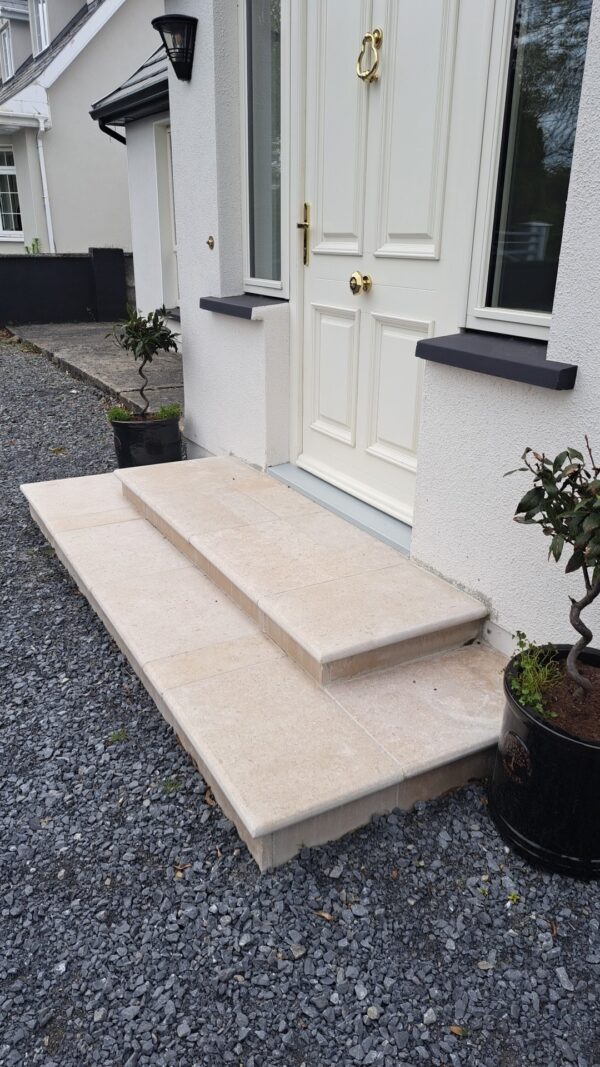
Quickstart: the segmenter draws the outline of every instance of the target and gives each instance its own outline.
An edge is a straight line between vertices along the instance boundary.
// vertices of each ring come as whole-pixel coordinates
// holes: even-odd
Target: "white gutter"
[[[46,172],[43,143],[43,138],[46,128],[44,120],[40,119],[36,140],[39,160],[40,173],[47,231],[50,253],[56,253],[56,248],[54,238]]]

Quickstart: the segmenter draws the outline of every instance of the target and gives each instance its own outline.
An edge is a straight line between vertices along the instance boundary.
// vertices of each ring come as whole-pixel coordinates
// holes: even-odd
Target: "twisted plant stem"
[[[144,373],[144,368],[147,362],[147,358],[144,358],[141,363],[138,369],[138,373],[143,380],[143,384],[139,390],[141,396],[145,403],[141,413],[142,416],[145,416],[147,412],[149,404],[149,400],[146,396],[145,389],[148,383],[148,379]]]
[[[577,662],[582,652],[590,643],[593,636],[592,632],[580,617],[581,611],[592,603],[600,593],[600,578],[591,584],[586,571],[586,594],[581,600],[577,601],[571,596],[570,620],[571,624],[580,635],[579,639],[572,647],[569,652],[566,663],[567,673],[576,683],[579,689],[578,695],[583,698],[592,688],[592,684],[589,679],[582,675],[577,668]]]

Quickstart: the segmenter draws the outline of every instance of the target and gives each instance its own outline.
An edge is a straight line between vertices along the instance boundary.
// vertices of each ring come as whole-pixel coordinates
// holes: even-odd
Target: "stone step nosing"
[[[267,610],[268,594],[257,598],[242,584],[238,575],[211,560],[190,540],[194,535],[178,529],[157,504],[150,505],[141,493],[119,478],[124,497],[137,508],[138,512],[181,551],[185,542],[185,555],[220,588],[233,598],[238,605],[281,647],[323,685],[338,676],[331,670],[335,664],[398,647],[400,652],[401,646],[428,636],[439,635],[442,639],[435,649],[435,654],[460,646],[477,637],[488,614],[486,606],[473,599],[473,607],[448,617],[368,641],[351,644],[329,655],[324,655],[293,627],[282,622],[275,612]],[[397,663],[416,662],[432,653],[426,651],[407,659],[398,656]],[[457,642],[452,635],[472,623],[473,627],[464,638]],[[285,648],[277,631],[289,638]],[[297,646],[302,655],[297,655],[289,642]],[[355,673],[362,673],[364,669],[359,666]],[[342,677],[352,676],[350,672]]]

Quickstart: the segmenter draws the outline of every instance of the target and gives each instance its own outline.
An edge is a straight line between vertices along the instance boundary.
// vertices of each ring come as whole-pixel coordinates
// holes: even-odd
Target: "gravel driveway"
[[[272,874],[260,874],[144,690],[31,521],[18,482],[106,471],[113,467],[111,438],[97,393],[46,362],[13,346],[1,348],[2,606],[0,756],[0,1065],[59,1067],[172,1065],[321,1067],[362,1064],[491,1067],[600,1066],[600,886],[538,873],[508,854],[489,822],[483,791],[474,786],[408,813],[387,817],[331,846],[313,850]]]

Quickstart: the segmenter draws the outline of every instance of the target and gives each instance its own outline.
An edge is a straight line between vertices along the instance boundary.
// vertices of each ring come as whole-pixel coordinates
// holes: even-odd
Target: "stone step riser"
[[[453,650],[468,644],[481,636],[482,620],[478,619],[454,625],[441,626],[435,630],[323,663],[300,643],[241,589],[231,578],[204,556],[201,550],[184,537],[170,524],[135,490],[123,483],[122,490],[125,499],[151,524],[258,624],[263,631],[313,678],[322,686],[334,681],[417,661],[435,654]]]
[[[106,474],[23,486],[31,514],[201,772],[259,866],[268,870],[292,858],[301,848],[331,841],[367,823],[373,815],[409,808],[417,801],[431,798],[488,772],[503,702],[500,677],[503,660],[480,644],[448,653],[447,645],[462,643],[479,623],[478,604],[439,586],[407,564],[382,571],[375,568],[353,585],[349,616],[339,602],[313,635],[321,654],[303,662],[304,642],[291,647],[293,624],[279,635],[279,647],[268,632],[280,624],[263,613],[257,626],[255,605],[244,603],[239,591],[210,565],[203,574],[193,546],[156,515],[154,526],[132,503],[119,478]],[[342,620],[341,642],[327,645],[329,618]],[[309,581],[309,595],[326,593],[328,609],[333,583]],[[326,653],[339,647],[353,649],[349,675],[343,655],[328,661]],[[402,648],[389,649],[384,638],[394,633],[405,634]],[[426,658],[397,667],[396,657],[418,652]],[[389,584],[398,569],[403,586],[386,600]],[[394,616],[375,632],[382,602]],[[294,614],[309,645],[314,631]],[[250,539],[246,557],[254,568],[256,540]],[[282,575],[281,562],[273,555],[274,574]],[[441,655],[435,655],[439,633],[442,637]],[[367,644],[374,631],[380,644]],[[415,582],[424,595],[414,598]],[[373,555],[382,560],[376,541]],[[218,576],[225,594],[214,584]]]

